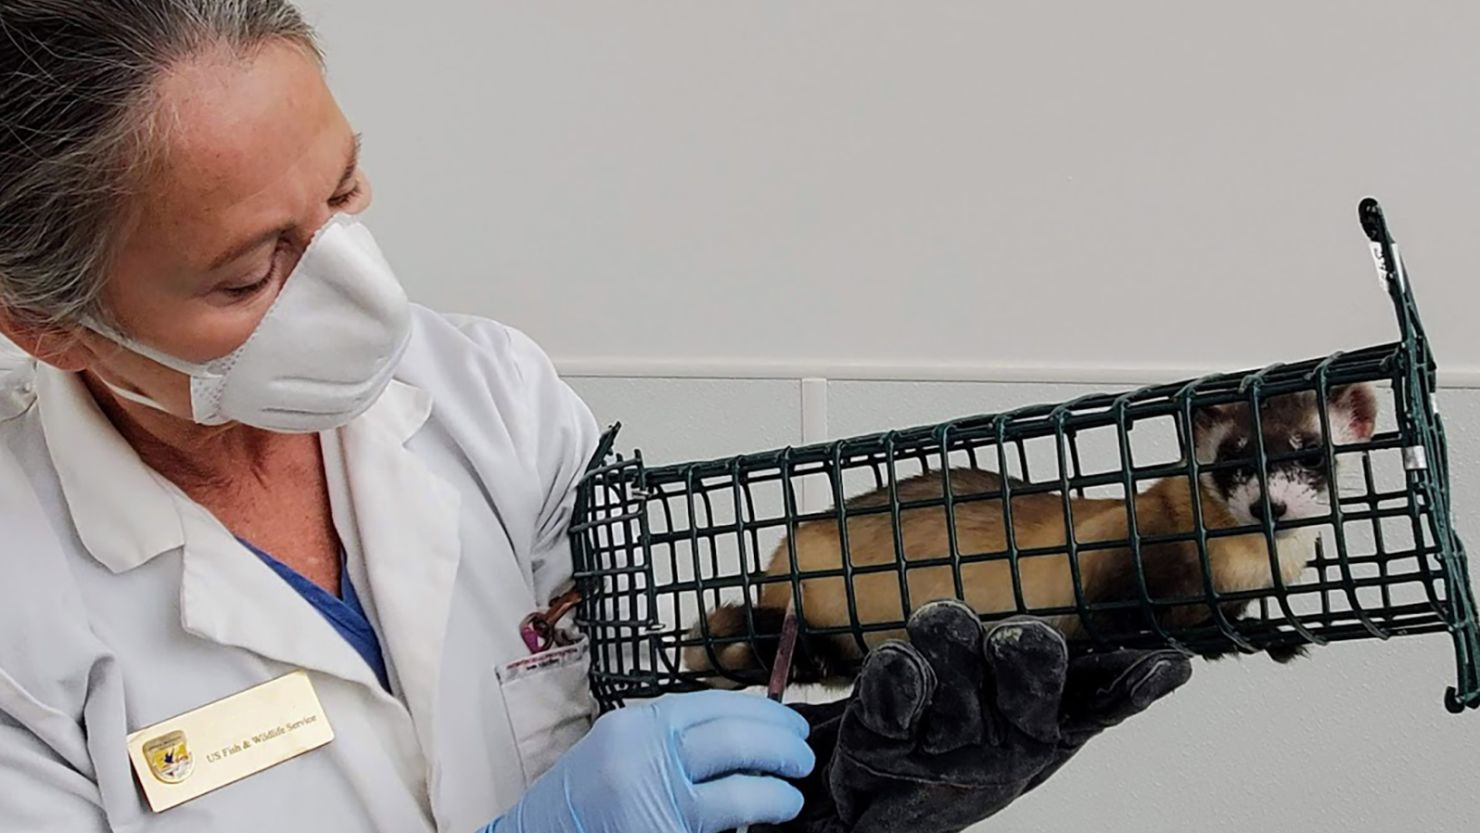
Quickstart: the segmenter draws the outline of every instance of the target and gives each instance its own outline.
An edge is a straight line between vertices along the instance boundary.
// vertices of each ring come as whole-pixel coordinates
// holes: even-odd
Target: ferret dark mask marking
[[[1316,392],[1308,391],[1272,397],[1264,402],[1258,416],[1266,455],[1270,505],[1276,521],[1320,517],[1330,513],[1330,473]],[[1263,503],[1253,439],[1254,426],[1249,405],[1241,403],[1201,409],[1196,416],[1195,435],[1199,462],[1217,465],[1203,481],[1212,486],[1240,525],[1262,524]],[[1327,399],[1327,416],[1337,445],[1348,444],[1369,435],[1376,416],[1376,398],[1367,386],[1346,386],[1333,389]]]

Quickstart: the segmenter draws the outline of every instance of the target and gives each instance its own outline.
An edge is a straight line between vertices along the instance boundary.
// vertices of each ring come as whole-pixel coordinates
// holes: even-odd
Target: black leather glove
[[[889,642],[868,656],[852,697],[838,703],[796,706],[814,725],[810,742],[818,752],[819,766],[801,786],[808,802],[800,818],[784,826],[752,828],[793,833],[955,833],[994,814],[1059,770],[1091,737],[1141,711],[1190,679],[1191,663],[1177,651],[1116,651],[1070,659],[1062,634],[1042,621],[1017,617],[983,628],[973,610],[949,600],[920,607],[907,624],[909,643]]]

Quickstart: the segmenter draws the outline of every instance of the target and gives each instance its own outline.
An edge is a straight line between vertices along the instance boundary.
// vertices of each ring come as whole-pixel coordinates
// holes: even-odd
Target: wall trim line
[[[1043,383],[1063,383],[1109,385],[1147,385],[1197,377],[1218,370],[1201,367],[1170,365],[1016,365],[1004,363],[934,363],[930,362],[862,363],[792,360],[673,359],[568,357],[554,361],[561,374],[568,377],[739,380],[784,380],[825,379],[829,381]],[[1439,383],[1440,388],[1480,389],[1480,367],[1440,368]]]

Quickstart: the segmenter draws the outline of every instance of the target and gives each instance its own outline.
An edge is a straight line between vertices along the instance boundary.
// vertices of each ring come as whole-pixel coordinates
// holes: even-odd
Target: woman
[[[0,0],[0,332],[28,355],[0,378],[0,718],[0,829],[33,831],[313,829],[407,831],[708,831],[793,819],[808,788],[806,826],[857,825],[867,802],[835,756],[853,739],[853,764],[879,754],[918,770],[911,732],[927,730],[917,718],[868,741],[866,727],[955,701],[977,703],[987,670],[956,680],[943,645],[998,663],[995,709],[1026,733],[1013,751],[1017,790],[961,803],[950,829],[987,815],[1056,768],[1075,746],[1060,728],[1059,689],[1077,690],[1060,643],[1025,624],[996,641],[959,610],[874,664],[878,680],[913,675],[918,685],[862,686],[855,702],[812,718],[829,729],[809,747],[799,713],[754,697],[714,692],[674,697],[591,722],[583,644],[530,658],[518,626],[570,582],[567,526],[574,486],[596,444],[593,418],[534,344],[512,328],[411,306],[368,231],[355,219],[372,198],[354,134],[326,87],[313,34],[286,0]],[[1100,698],[1073,715],[1100,728],[1181,684],[1186,664],[1162,655],[1126,655],[1119,688],[1102,686],[1103,665],[1080,675]],[[1025,632],[1042,642],[1036,661],[1011,670]],[[918,777],[892,792],[900,807],[918,807]],[[978,718],[974,736],[986,749],[1003,738]],[[982,753],[973,765],[991,770],[1009,756]]]

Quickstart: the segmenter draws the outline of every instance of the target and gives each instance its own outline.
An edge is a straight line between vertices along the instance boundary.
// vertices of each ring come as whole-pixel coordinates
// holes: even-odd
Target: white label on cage
[[[1369,245],[1378,274],[1380,285],[1386,288],[1388,276],[1388,265],[1384,256],[1382,244],[1370,241]],[[1400,289],[1406,286],[1406,277],[1401,256],[1396,243],[1390,243],[1394,261],[1391,269],[1396,283]]]
[[[1387,271],[1382,247],[1380,243],[1376,242],[1370,242],[1369,245],[1377,272],[1380,286],[1386,288],[1387,278]]]
[[[1428,464],[1426,450],[1423,446],[1412,446],[1404,448],[1403,454],[1405,469],[1412,471],[1428,470]]]

